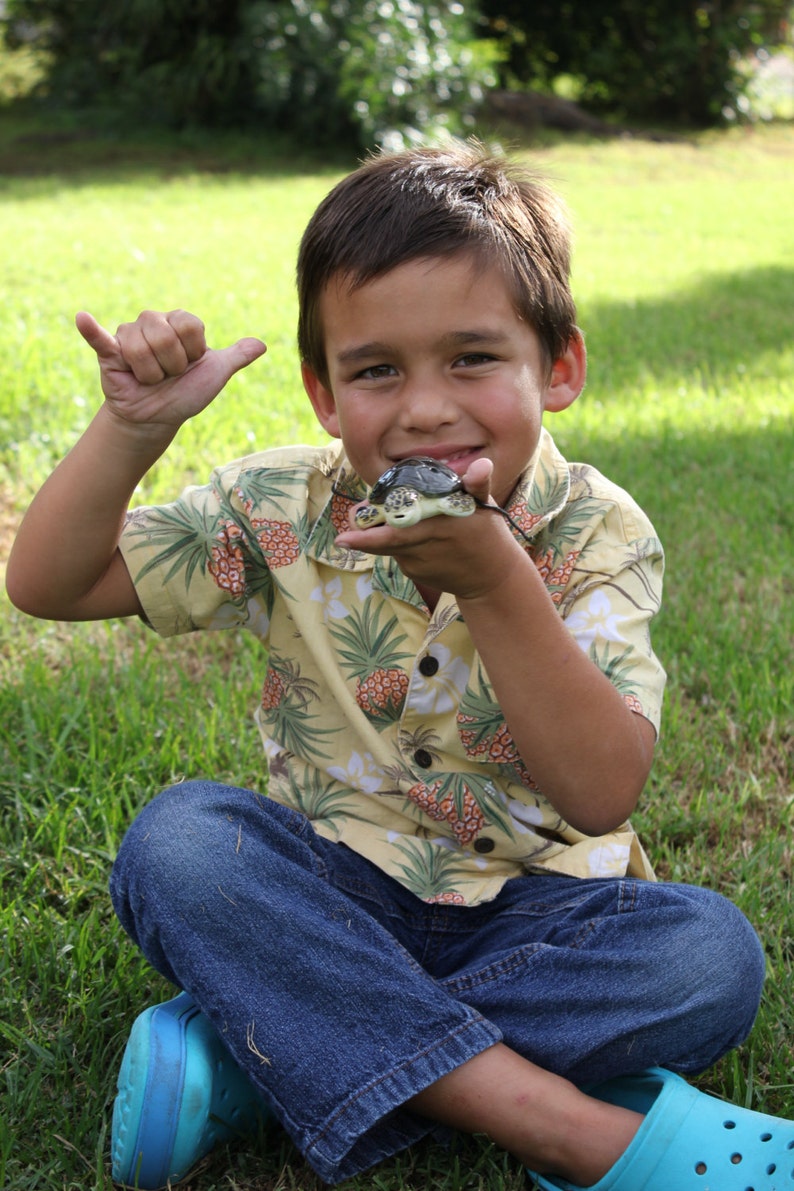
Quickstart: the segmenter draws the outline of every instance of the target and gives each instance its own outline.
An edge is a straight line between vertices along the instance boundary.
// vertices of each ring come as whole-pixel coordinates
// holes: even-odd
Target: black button
[[[428,654],[421,659],[418,666],[420,673],[424,676],[429,677],[435,675],[439,668],[439,663],[436,658]]]
[[[420,748],[415,751],[414,755],[414,759],[417,765],[424,769],[431,768],[433,757],[427,750]]]
[[[476,853],[484,854],[492,852],[496,846],[494,840],[486,837],[477,839],[474,844],[474,849]]]

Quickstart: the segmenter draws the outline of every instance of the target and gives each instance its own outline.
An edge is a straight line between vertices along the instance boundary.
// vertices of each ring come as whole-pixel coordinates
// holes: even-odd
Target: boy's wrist
[[[110,436],[109,446],[112,444],[132,455],[141,456],[152,461],[158,459],[168,447],[177,433],[178,426],[155,422],[135,422],[125,418],[116,412],[110,402],[106,400],[99,408],[94,421],[96,426],[104,436]]]

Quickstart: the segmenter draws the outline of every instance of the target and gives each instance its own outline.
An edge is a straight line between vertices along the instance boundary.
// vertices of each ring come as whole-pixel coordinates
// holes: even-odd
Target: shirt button
[[[436,657],[428,654],[421,658],[418,668],[421,674],[426,677],[430,677],[436,674],[439,668],[439,663]]]
[[[487,837],[477,839],[474,843],[474,851],[480,854],[486,854],[492,852],[496,846],[494,840]]]
[[[414,759],[417,765],[424,769],[431,768],[433,759],[431,754],[427,750],[419,748],[414,752]]]

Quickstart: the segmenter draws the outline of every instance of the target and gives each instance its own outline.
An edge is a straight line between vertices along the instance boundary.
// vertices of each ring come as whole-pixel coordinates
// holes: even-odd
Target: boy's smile
[[[481,269],[468,254],[445,258],[425,258],[407,262],[351,291],[341,277],[325,290],[320,305],[330,386],[326,388],[306,365],[303,378],[318,418],[328,433],[342,438],[350,463],[370,486],[394,462],[419,453],[444,461],[461,476],[478,457],[493,461],[492,495],[500,505],[506,503],[537,445],[544,409],[562,410],[576,398],[584,382],[584,349],[580,338],[572,342],[566,355],[549,369],[536,332],[516,314],[507,285],[497,268]]]

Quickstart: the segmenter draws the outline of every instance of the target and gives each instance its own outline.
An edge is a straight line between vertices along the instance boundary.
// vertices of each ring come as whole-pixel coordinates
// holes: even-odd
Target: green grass
[[[782,127],[667,144],[573,141],[543,146],[530,156],[567,196],[576,225],[575,288],[592,361],[588,391],[550,426],[570,458],[586,458],[633,492],[655,521],[669,551],[666,600],[655,638],[671,681],[657,763],[636,820],[660,874],[720,888],[739,903],[761,932],[770,965],[765,1002],[751,1040],[702,1079],[704,1086],[763,1109],[794,1115],[791,868],[792,760],[792,537],[794,229],[791,218],[794,129]],[[132,622],[93,626],[42,625],[18,614],[0,596],[0,966],[0,1187],[7,1191],[110,1188],[106,1155],[114,1076],[129,1024],[141,1006],[169,992],[123,937],[110,911],[106,888],[109,866],[126,824],[156,789],[183,776],[204,775],[262,787],[264,767],[250,717],[263,667],[257,645],[237,635],[161,643]],[[238,378],[207,413],[187,427],[139,493],[141,500],[167,497],[220,461],[262,446],[321,439],[296,379],[294,251],[307,216],[335,179],[355,163],[294,160],[276,140],[172,139],[115,144],[78,127],[43,139],[39,126],[9,112],[0,118],[0,560],[29,497],[84,426],[97,402],[95,368],[71,321],[85,307],[112,327],[146,307],[185,306],[202,314],[215,345],[251,332],[267,338],[269,355]],[[388,1191],[518,1191],[524,1180],[518,1165],[475,1138],[452,1152],[425,1144],[351,1185]],[[256,1147],[215,1154],[189,1185],[196,1191],[319,1191],[319,1182],[282,1137],[270,1135]]]

